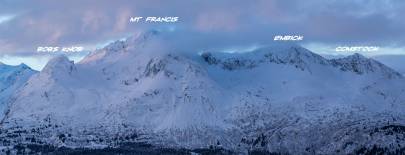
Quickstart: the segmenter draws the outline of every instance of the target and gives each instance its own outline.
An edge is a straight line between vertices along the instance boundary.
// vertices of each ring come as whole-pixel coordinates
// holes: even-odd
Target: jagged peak
[[[347,56],[343,58],[339,58],[341,59],[345,59],[355,61],[367,61],[370,59],[366,57],[361,54],[357,53],[354,53],[354,54]]]
[[[0,68],[8,69],[23,70],[30,70],[35,71],[27,65],[23,63],[22,63],[18,65],[8,65],[0,62]]]
[[[135,51],[140,52],[139,48],[143,48],[154,38],[160,34],[160,31],[156,30],[149,30],[151,31],[146,31],[133,35],[129,37],[124,40],[118,40],[109,44],[106,46],[93,52],[92,52],[83,59],[80,63],[87,63],[102,60],[107,57],[115,57],[120,55],[124,53],[132,53],[127,51],[132,51],[133,54],[134,52]]]
[[[102,49],[104,49],[108,51],[117,52],[121,50],[126,48],[128,46],[125,41],[122,41],[118,40],[114,42],[109,44]]]
[[[72,74],[76,69],[76,68],[73,61],[71,61],[64,55],[59,55],[53,58],[49,61],[41,72],[42,73],[51,74],[65,72],[65,73]]]
[[[50,60],[49,61],[47,65],[48,67],[48,65],[52,65],[64,63],[72,63],[74,62],[70,61],[66,55],[58,55],[54,57]]]
[[[133,35],[129,37],[124,40],[119,40],[112,43],[103,48],[109,51],[120,51],[127,48],[129,46],[143,47],[148,42],[152,40],[161,34],[161,32],[157,30],[150,30],[148,31],[144,31],[137,34]]]
[[[378,62],[364,56],[358,53],[354,53],[356,54],[351,55],[341,58],[332,59],[330,60],[334,65],[343,64],[349,64],[354,65],[365,64],[378,63]]]
[[[253,68],[262,63],[271,63],[292,65],[302,70],[307,70],[311,73],[311,65],[314,64],[322,64],[321,65],[337,67],[343,71],[350,71],[358,74],[375,73],[379,73],[388,78],[402,77],[402,75],[394,70],[375,60],[364,56],[358,53],[343,58],[333,59],[329,60],[302,47],[297,45],[282,45],[280,46],[270,46],[261,48],[245,53],[232,53],[210,52],[205,52],[200,55],[204,61],[211,65],[219,65],[228,70]]]
[[[2,88],[0,88],[0,92],[6,88],[12,85],[17,81],[20,79],[25,79],[38,72],[34,70],[33,70],[29,67],[23,63],[19,65],[13,65],[1,64],[0,67],[0,87],[4,87]]]
[[[205,52],[200,55],[209,64],[222,64],[223,68],[231,70],[239,68],[252,68],[262,63],[267,63],[288,64],[293,65],[303,70],[305,69],[309,69],[309,65],[313,63],[322,64],[328,64],[327,60],[321,56],[314,53],[298,45],[292,44],[283,44],[279,45],[272,45],[263,47],[253,50],[249,52],[241,53],[234,53],[212,52]]]
[[[358,53],[356,53],[348,57],[354,57],[360,59],[368,59],[366,57]]]
[[[24,63],[22,63],[17,66],[23,69],[31,69],[29,66]]]
[[[336,59],[332,59],[330,60],[332,64],[336,67],[339,67],[341,70],[346,71],[351,71],[358,74],[375,73],[380,73],[384,76],[390,78],[395,78],[402,77],[402,75],[394,70],[383,64],[371,58],[368,58],[358,53],[353,54],[346,57]]]
[[[141,32],[137,34],[127,38],[126,41],[128,43],[143,43],[161,34],[161,32],[157,30],[151,30],[147,31]]]
[[[245,58],[255,60],[260,60],[265,56],[273,56],[273,55],[283,59],[300,57],[301,56],[309,57],[313,57],[317,59],[326,60],[321,56],[314,53],[298,45],[292,44],[283,44],[281,45],[271,45],[258,48],[248,52],[225,53],[223,52],[206,52],[202,53],[202,56],[209,56],[207,55],[213,56],[219,59],[234,58]]]

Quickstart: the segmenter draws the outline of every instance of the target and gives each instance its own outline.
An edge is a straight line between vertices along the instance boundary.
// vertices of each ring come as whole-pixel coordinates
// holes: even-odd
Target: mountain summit
[[[355,54],[345,57],[346,58],[332,59],[331,61],[333,65],[340,67],[341,70],[346,71],[351,71],[360,74],[375,73],[379,73],[389,78],[395,78],[402,77],[402,75],[396,71],[373,59],[364,57],[360,54],[356,53]]]
[[[128,148],[128,144],[149,144],[155,147],[192,150],[203,148],[218,148],[244,154],[254,151],[307,154],[330,154],[366,152],[374,147],[391,151],[400,150],[405,141],[402,130],[405,120],[403,112],[405,99],[405,79],[391,69],[374,60],[365,58],[358,54],[340,59],[328,60],[300,46],[269,46],[245,53],[230,53],[208,52],[194,55],[176,51],[176,47],[165,44],[165,40],[160,37],[158,32],[151,32],[123,41],[117,41],[89,55],[79,63],[75,64],[64,57],[53,58],[40,73],[30,78],[8,103],[9,107],[0,128],[0,148],[10,148],[22,142],[28,145],[44,145],[69,148]]]
[[[25,64],[21,64],[17,66],[11,66],[4,64],[0,62],[0,120],[2,120],[8,110],[11,97],[11,95],[24,85],[27,80],[34,74],[37,72],[33,70],[26,65]]]

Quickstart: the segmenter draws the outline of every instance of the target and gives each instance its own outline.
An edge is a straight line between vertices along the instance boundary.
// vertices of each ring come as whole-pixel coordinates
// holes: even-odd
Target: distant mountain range
[[[41,72],[36,73],[27,67],[19,72],[24,74],[9,74],[1,70],[0,77],[23,80],[25,84],[19,84],[3,103],[6,112],[1,119],[0,134],[0,149],[4,152],[35,152],[50,153],[88,149],[93,151],[104,150],[119,152],[140,152],[146,146],[154,146],[147,151],[188,153],[210,151],[222,154],[270,153],[309,154],[355,154],[380,152],[391,153],[405,152],[405,79],[401,74],[376,60],[367,58],[359,54],[337,59],[327,59],[299,46],[293,45],[274,45],[258,49],[248,53],[192,52],[176,51],[176,47],[166,45],[159,32],[152,31],[123,41],[118,41],[92,53],[78,63],[74,63],[63,56],[56,57],[50,61]],[[8,81],[4,88],[11,87]]]

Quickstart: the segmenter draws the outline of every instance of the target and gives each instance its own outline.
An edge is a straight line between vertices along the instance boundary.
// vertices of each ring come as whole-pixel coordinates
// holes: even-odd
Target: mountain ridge
[[[0,62],[0,121],[4,117],[7,110],[9,106],[8,102],[10,99],[12,94],[23,86],[26,81],[33,75],[37,73],[37,72],[33,70],[26,65],[22,63],[22,64],[15,66],[7,65]]]
[[[192,56],[188,53],[176,52],[173,46],[164,44],[164,39],[159,39],[159,33],[153,33],[113,43],[75,64],[64,57],[56,57],[47,64],[44,70],[29,79],[25,86],[15,96],[8,113],[0,127],[0,145],[7,149],[23,141],[26,144],[36,144],[72,148],[95,148],[120,147],[121,143],[129,142],[144,143],[160,147],[195,149],[213,146],[243,154],[255,149],[283,153],[301,153],[328,154],[340,152],[353,153],[360,150],[371,150],[373,145],[392,151],[403,149],[398,145],[405,141],[402,131],[394,130],[404,126],[405,118],[402,110],[405,106],[405,79],[401,76],[396,76],[396,72],[372,60],[356,55],[334,60],[328,60],[301,47],[296,46],[270,47],[259,49],[249,53],[232,54],[216,53],[204,53]],[[390,132],[394,135],[389,137],[383,135]],[[391,142],[377,143],[382,140]]]

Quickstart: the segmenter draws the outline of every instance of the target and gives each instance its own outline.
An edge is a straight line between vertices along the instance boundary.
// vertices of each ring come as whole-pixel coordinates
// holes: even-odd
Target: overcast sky
[[[334,51],[337,46],[379,46],[380,50],[376,53],[362,53],[366,55],[385,54],[404,54],[405,40],[405,1],[401,0],[280,0],[199,0],[113,0],[66,0],[62,1],[50,0],[0,0],[0,61],[12,64],[24,62],[39,70],[51,56],[37,53],[36,51],[39,46],[83,46],[86,51],[91,51],[115,40],[124,38],[147,30],[156,29],[170,32],[175,40],[196,50],[223,50],[230,49],[237,50],[259,45],[271,44],[275,35],[304,35],[304,40],[297,43],[315,52],[325,54],[341,54]],[[142,22],[138,23],[130,23],[129,19],[136,16],[179,16],[179,22],[154,24]],[[78,60],[85,52],[70,56]]]

